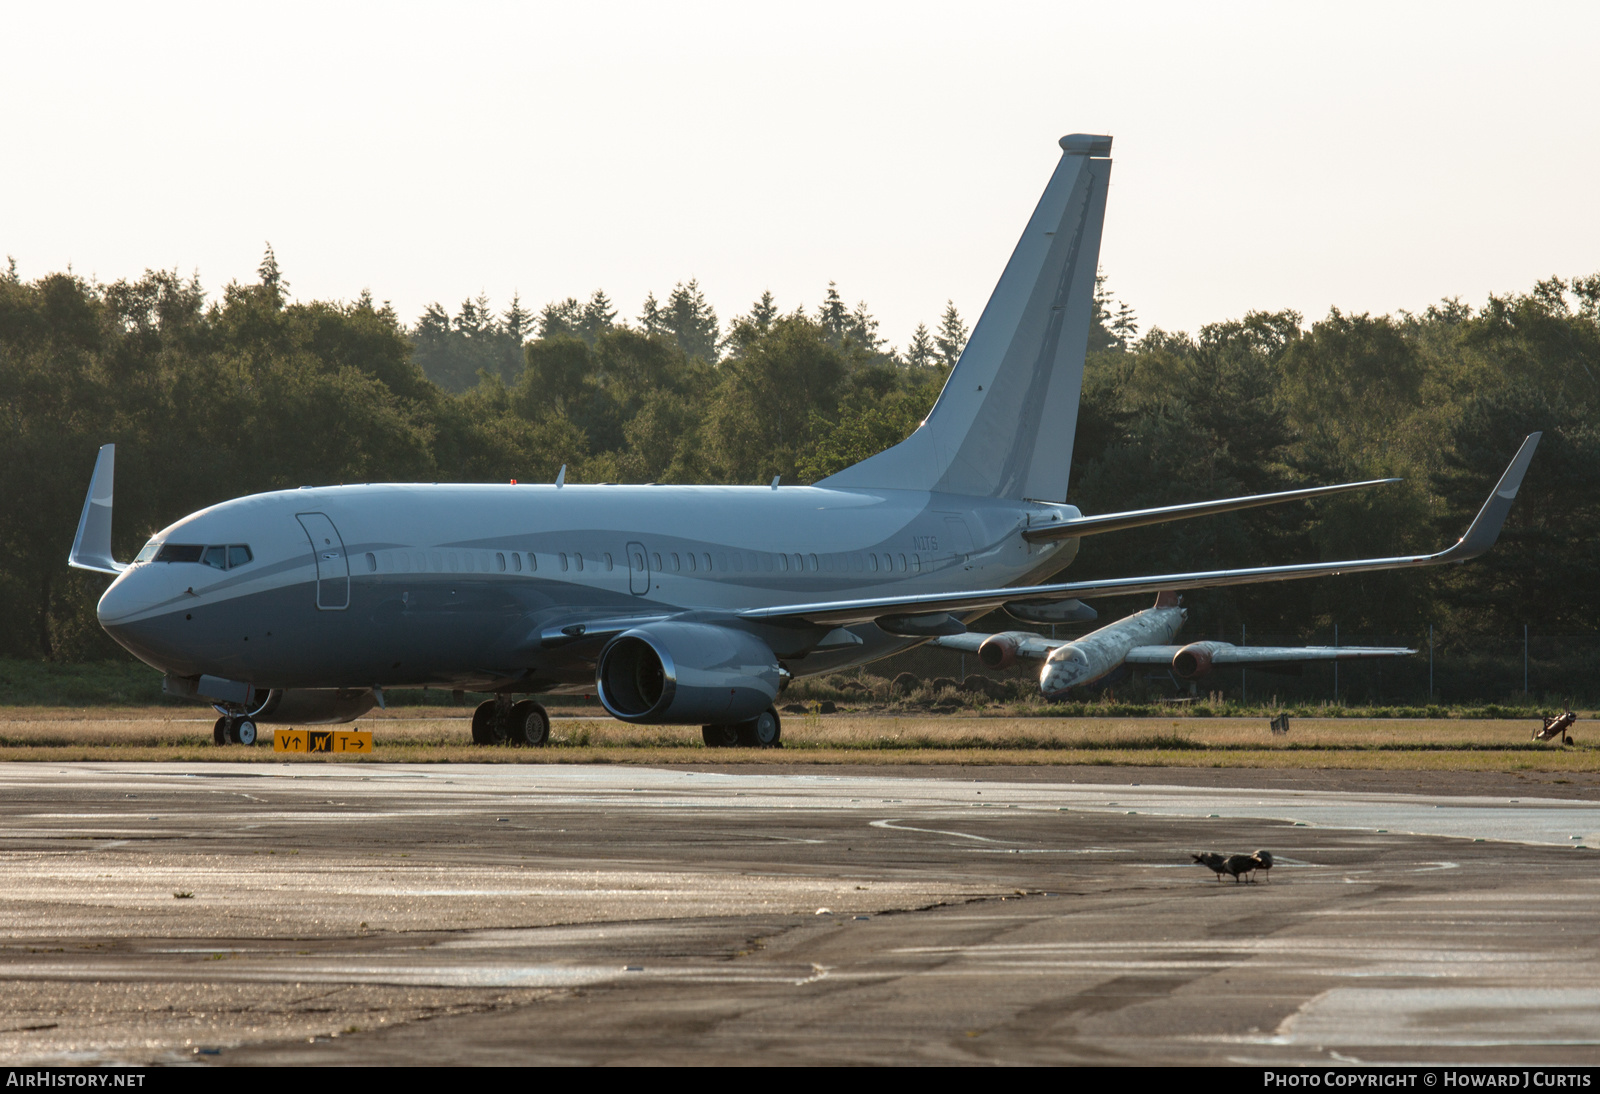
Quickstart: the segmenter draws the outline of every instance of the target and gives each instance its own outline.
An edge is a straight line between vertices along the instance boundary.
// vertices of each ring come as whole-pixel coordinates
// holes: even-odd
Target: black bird
[[[1226,870],[1226,856],[1215,852],[1192,853],[1192,860],[1213,870],[1216,875],[1216,880],[1220,883],[1221,876]]]
[[[1258,865],[1258,869],[1264,872],[1269,871],[1273,865],[1273,857],[1270,851],[1262,850],[1257,850],[1253,856]]]
[[[1223,865],[1224,870],[1235,878],[1237,884],[1242,875],[1249,874],[1259,867],[1259,863],[1255,855],[1235,854],[1227,857]]]

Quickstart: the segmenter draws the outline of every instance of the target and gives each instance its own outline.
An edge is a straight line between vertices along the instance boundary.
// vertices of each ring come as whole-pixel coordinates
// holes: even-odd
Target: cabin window
[[[914,553],[911,557],[912,572],[920,572],[921,568],[920,555]]]
[[[469,573],[474,572],[474,557],[471,551],[462,553],[463,562],[465,571]]]
[[[778,567],[781,572],[788,572],[788,561],[785,555],[779,554],[777,557]],[[768,556],[768,562],[767,569],[770,570],[771,566],[770,556]]]
[[[522,572],[523,568],[520,553],[512,552],[510,556],[514,572]]]
[[[574,552],[575,565],[578,572],[582,572],[584,569],[584,558],[580,552]]]
[[[536,555],[530,551],[527,556],[529,565],[530,572],[537,572],[537,562]]]
[[[502,552],[496,552],[495,556],[497,567],[499,572],[506,572],[508,568],[505,554]]]
[[[819,560],[817,555],[815,553],[808,555],[809,567],[810,572],[817,572],[819,569]]]
[[[692,552],[688,552],[687,557],[688,571],[692,573],[697,572],[698,568],[696,555]]]
[[[898,554],[898,567],[901,572],[906,572],[908,569],[907,557],[904,553]]]
[[[705,571],[709,573],[712,569],[712,558],[710,553],[706,552],[707,553],[702,553],[702,557]]]
[[[658,573],[663,571],[662,557],[659,552],[652,552],[652,558],[654,571]]]
[[[877,572],[879,568],[878,557],[876,554],[870,554],[868,557],[870,564],[870,570],[873,572]]]
[[[680,569],[680,557],[678,553],[674,552],[671,555],[672,570],[677,573]]]
[[[561,570],[564,572],[568,571],[569,566],[567,553],[563,552],[559,555]]]
[[[376,572],[378,568],[376,555],[372,552],[367,552],[365,556],[369,572]]]
[[[614,569],[614,561],[611,553],[608,552],[604,554],[605,569],[609,572]]]

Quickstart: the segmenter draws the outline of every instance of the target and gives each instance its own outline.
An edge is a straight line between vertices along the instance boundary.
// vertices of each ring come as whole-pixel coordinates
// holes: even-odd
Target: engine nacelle
[[[349,722],[371,710],[377,703],[376,694],[370,689],[349,688],[345,689],[273,689],[267,692],[264,702],[254,710],[248,712],[248,716],[258,724],[311,725]]]
[[[1002,669],[1010,666],[1016,662],[1021,641],[1037,636],[1016,632],[1002,632],[990,636],[979,646],[978,653],[979,661],[987,668],[993,670]]]
[[[1210,642],[1197,642],[1185,646],[1174,655],[1171,665],[1173,674],[1181,679],[1191,681],[1202,678],[1210,672],[1213,666],[1213,651],[1215,644]]]
[[[741,630],[701,623],[669,622],[640,626],[615,637],[601,652],[596,668],[597,695],[608,713],[626,722],[648,724],[712,724],[749,720],[771,706],[782,686],[784,671],[772,650],[758,638]]]

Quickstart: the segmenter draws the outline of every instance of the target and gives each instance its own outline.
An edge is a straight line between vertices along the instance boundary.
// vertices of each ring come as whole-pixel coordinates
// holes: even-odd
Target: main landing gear
[[[253,745],[258,742],[258,731],[256,723],[248,716],[238,715],[223,715],[214,723],[213,738],[216,745],[234,744]]]
[[[524,700],[513,703],[507,696],[500,696],[478,705],[472,719],[472,739],[477,746],[506,745],[539,747],[548,744],[550,724],[548,714],[541,705],[531,700]]]
[[[781,748],[781,720],[776,710],[769,707],[766,711],[745,722],[706,725],[702,727],[702,738],[707,747]]]

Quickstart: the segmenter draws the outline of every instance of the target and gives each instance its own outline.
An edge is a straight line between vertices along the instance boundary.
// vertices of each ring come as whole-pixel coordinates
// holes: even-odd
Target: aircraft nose
[[[1082,676],[1086,666],[1071,658],[1070,653],[1066,657],[1055,656],[1062,651],[1056,650],[1046,662],[1041,671],[1040,686],[1042,692],[1052,696],[1061,694],[1076,684]]]
[[[144,576],[137,570],[131,569],[121,574],[107,589],[97,604],[97,616],[101,625],[109,631],[115,626],[125,623],[154,605],[154,593],[149,582],[140,579]]]
[[[167,670],[185,657],[170,622],[172,593],[161,572],[147,573],[137,568],[123,573],[103,594],[97,606],[97,615],[103,629],[116,642],[148,664]]]

